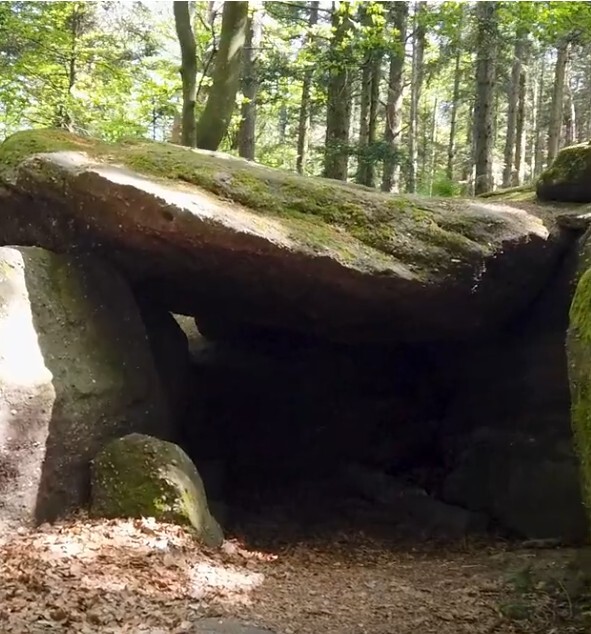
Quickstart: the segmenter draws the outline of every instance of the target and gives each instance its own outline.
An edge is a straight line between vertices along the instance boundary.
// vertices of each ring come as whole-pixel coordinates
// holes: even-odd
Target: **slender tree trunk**
[[[548,166],[553,161],[557,154],[560,146],[560,140],[563,116],[564,89],[566,68],[568,57],[568,40],[562,40],[557,47],[557,56],[555,68],[554,84],[553,88],[548,135],[547,162]]]
[[[411,193],[417,192],[417,177],[418,157],[417,153],[419,106],[423,81],[423,68],[425,37],[425,26],[422,24],[426,1],[415,2],[413,22],[413,46],[411,92],[410,114],[409,121],[409,152],[407,182],[407,191]]]
[[[249,160],[255,160],[257,95],[259,86],[258,75],[256,65],[262,30],[261,12],[255,10],[250,16],[243,57],[243,66],[242,89],[244,100],[241,107],[241,121],[238,136],[238,152],[240,156]]]
[[[456,146],[455,142],[458,110],[460,102],[461,66],[461,59],[462,49],[460,44],[458,43],[456,48],[455,59],[454,79],[452,103],[451,109],[449,138],[447,152],[446,176],[449,181],[453,181],[454,173],[454,163],[456,152]],[[460,34],[462,30],[463,14],[459,27]]]
[[[519,88],[516,123],[515,148],[514,164],[511,181],[511,186],[516,186],[520,184],[524,177],[524,160],[526,137],[525,133],[526,113],[527,89],[527,77],[524,63],[522,63],[519,80]],[[528,52],[524,50],[524,58]]]
[[[476,195],[491,191],[493,187],[492,163],[493,159],[494,127],[494,117],[496,56],[498,39],[498,2],[478,2],[476,6],[477,17],[478,43],[476,77],[476,98],[474,111],[475,185],[474,190]]]
[[[386,119],[384,135],[384,140],[388,147],[388,157],[384,161],[381,189],[386,192],[399,191],[399,181],[400,169],[398,156],[400,141],[402,114],[403,80],[408,9],[408,2],[391,2],[389,6],[389,22],[396,32],[396,48],[390,52],[389,61],[388,93],[386,109]]]
[[[508,95],[507,127],[504,150],[504,167],[502,179],[502,186],[506,187],[510,186],[513,175],[513,166],[514,156],[516,152],[516,137],[521,75],[522,77],[523,59],[526,43],[526,33],[522,32],[516,34],[516,38],[514,48],[514,56]]]
[[[474,133],[473,119],[474,113],[474,106],[471,102],[469,106],[467,119],[466,134],[466,142],[467,152],[465,161],[463,165],[462,175],[462,179],[466,184],[466,195],[474,195]]]
[[[430,139],[429,138],[430,143],[431,153],[429,171],[429,195],[431,196],[433,192],[433,186],[435,174],[436,158],[437,123],[438,98],[435,97],[433,105],[433,110],[431,126]]]
[[[574,97],[571,84],[571,64],[567,62],[565,77],[565,98],[566,96],[564,123],[565,128],[564,143],[565,147],[571,145],[576,141],[576,130],[577,126],[575,108]]]
[[[197,85],[196,76],[197,72],[196,45],[192,27],[192,14],[191,3],[182,1],[174,1],[173,7],[176,31],[181,51],[181,65],[180,72],[182,84],[181,144],[191,147],[196,147],[196,123],[195,112]]]
[[[544,90],[545,70],[545,58],[543,54],[542,55],[540,66],[540,71],[537,83],[537,96],[535,106],[535,133],[534,156],[533,165],[533,176],[536,177],[540,175],[543,169],[544,165],[543,120]]]
[[[331,65],[329,74],[324,173],[325,177],[346,181],[348,176],[349,140],[349,133],[351,110],[351,64],[349,48],[345,43],[352,27],[352,23],[350,14],[351,6],[347,3],[342,3],[338,10],[333,9],[332,20],[334,35],[331,45],[331,53],[335,63]]]
[[[360,120],[358,156],[358,168],[356,179],[358,183],[371,187],[375,187],[375,160],[371,154],[371,150],[376,140],[376,130],[382,55],[380,50],[370,49],[365,57],[362,73]],[[371,28],[373,24],[372,14],[366,11],[362,4],[363,21],[367,27]]]
[[[310,64],[306,69],[304,75],[300,105],[298,127],[297,153],[296,166],[297,172],[301,174],[305,173],[309,145],[310,123],[311,99],[311,90],[314,73],[314,67]],[[315,0],[310,3],[310,13],[308,21],[308,35],[306,39],[306,45],[309,47],[312,41],[312,31],[318,21],[318,15],[319,1]]]
[[[212,84],[206,105],[197,125],[197,146],[204,149],[216,150],[219,146],[228,129],[235,106],[235,102],[240,80],[241,60],[247,32],[248,14],[248,2],[224,2],[222,18],[222,25],[219,49],[214,64],[212,76]]]

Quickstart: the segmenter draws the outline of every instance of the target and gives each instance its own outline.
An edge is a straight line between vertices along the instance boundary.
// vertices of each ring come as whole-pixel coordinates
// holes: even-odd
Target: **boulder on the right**
[[[568,362],[572,409],[572,423],[576,449],[580,460],[583,497],[584,503],[591,516],[591,267],[580,277],[570,310],[570,324],[567,341]]]
[[[579,203],[591,203],[591,142],[569,146],[561,150],[552,164],[540,177],[536,186],[537,197],[544,201],[555,201]]]

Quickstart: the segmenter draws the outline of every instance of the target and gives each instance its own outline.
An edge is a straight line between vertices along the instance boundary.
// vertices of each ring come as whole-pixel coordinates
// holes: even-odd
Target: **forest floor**
[[[201,549],[183,529],[149,520],[94,521],[81,516],[68,521],[6,536],[0,546],[0,630],[3,634],[48,632],[190,634],[215,631],[202,629],[197,624],[203,617],[231,618],[270,629],[278,634],[535,634],[577,634],[591,631],[591,601],[576,563],[582,554],[572,549],[526,548],[501,542],[447,543],[397,541],[346,528],[322,534],[277,539],[277,528],[248,525],[240,538],[229,539],[220,552]],[[258,536],[256,545],[247,534]]]

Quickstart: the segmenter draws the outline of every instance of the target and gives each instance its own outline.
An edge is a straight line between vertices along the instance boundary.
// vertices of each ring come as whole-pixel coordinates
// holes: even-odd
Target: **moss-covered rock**
[[[23,241],[55,248],[92,248],[108,256],[140,286],[174,312],[199,316],[201,323],[228,331],[247,327],[302,331],[341,340],[393,340],[448,336],[461,337],[504,321],[536,294],[564,247],[562,236],[534,210],[530,201],[501,202],[436,199],[389,195],[363,187],[317,178],[308,178],[256,165],[229,156],[136,139],[114,145],[51,130],[22,132],[10,137],[0,147],[0,179],[11,185],[0,212],[0,241]],[[36,207],[28,205],[30,195],[35,197]]]
[[[591,144],[587,143],[567,147],[561,150],[552,164],[539,178],[536,188],[538,198],[543,201],[554,201],[584,203],[591,202]]]
[[[90,462],[98,450],[109,440],[134,431],[170,434],[170,422],[140,316],[132,294],[124,280],[104,262],[90,256],[59,255],[34,247],[1,247],[0,252],[0,519],[24,523],[51,521],[88,503]]]
[[[94,458],[92,470],[92,501],[91,510],[94,516],[111,518],[120,517],[154,517],[158,520],[190,526],[202,542],[211,547],[220,546],[223,541],[223,534],[219,525],[210,513],[203,484],[195,465],[181,448],[174,444],[149,436],[135,433],[112,441]]]
[[[591,269],[588,269],[580,278],[570,310],[570,325],[567,345],[572,406],[572,423],[575,440],[575,444],[580,461],[583,492],[583,497],[591,520]]]

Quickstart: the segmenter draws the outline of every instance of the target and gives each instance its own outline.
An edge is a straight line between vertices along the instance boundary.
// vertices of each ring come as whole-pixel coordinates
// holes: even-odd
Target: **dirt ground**
[[[90,521],[83,515],[67,522],[9,534],[0,546],[0,632],[7,634],[48,632],[198,634],[197,621],[203,617],[235,617],[246,623],[266,627],[279,634],[491,634],[570,634],[591,632],[591,603],[587,578],[579,571],[579,563],[588,553],[571,549],[525,548],[498,542],[439,544],[429,541],[385,539],[350,529],[301,537],[251,524],[245,527],[242,537],[228,540],[220,553],[204,550],[182,529],[148,520]]]

